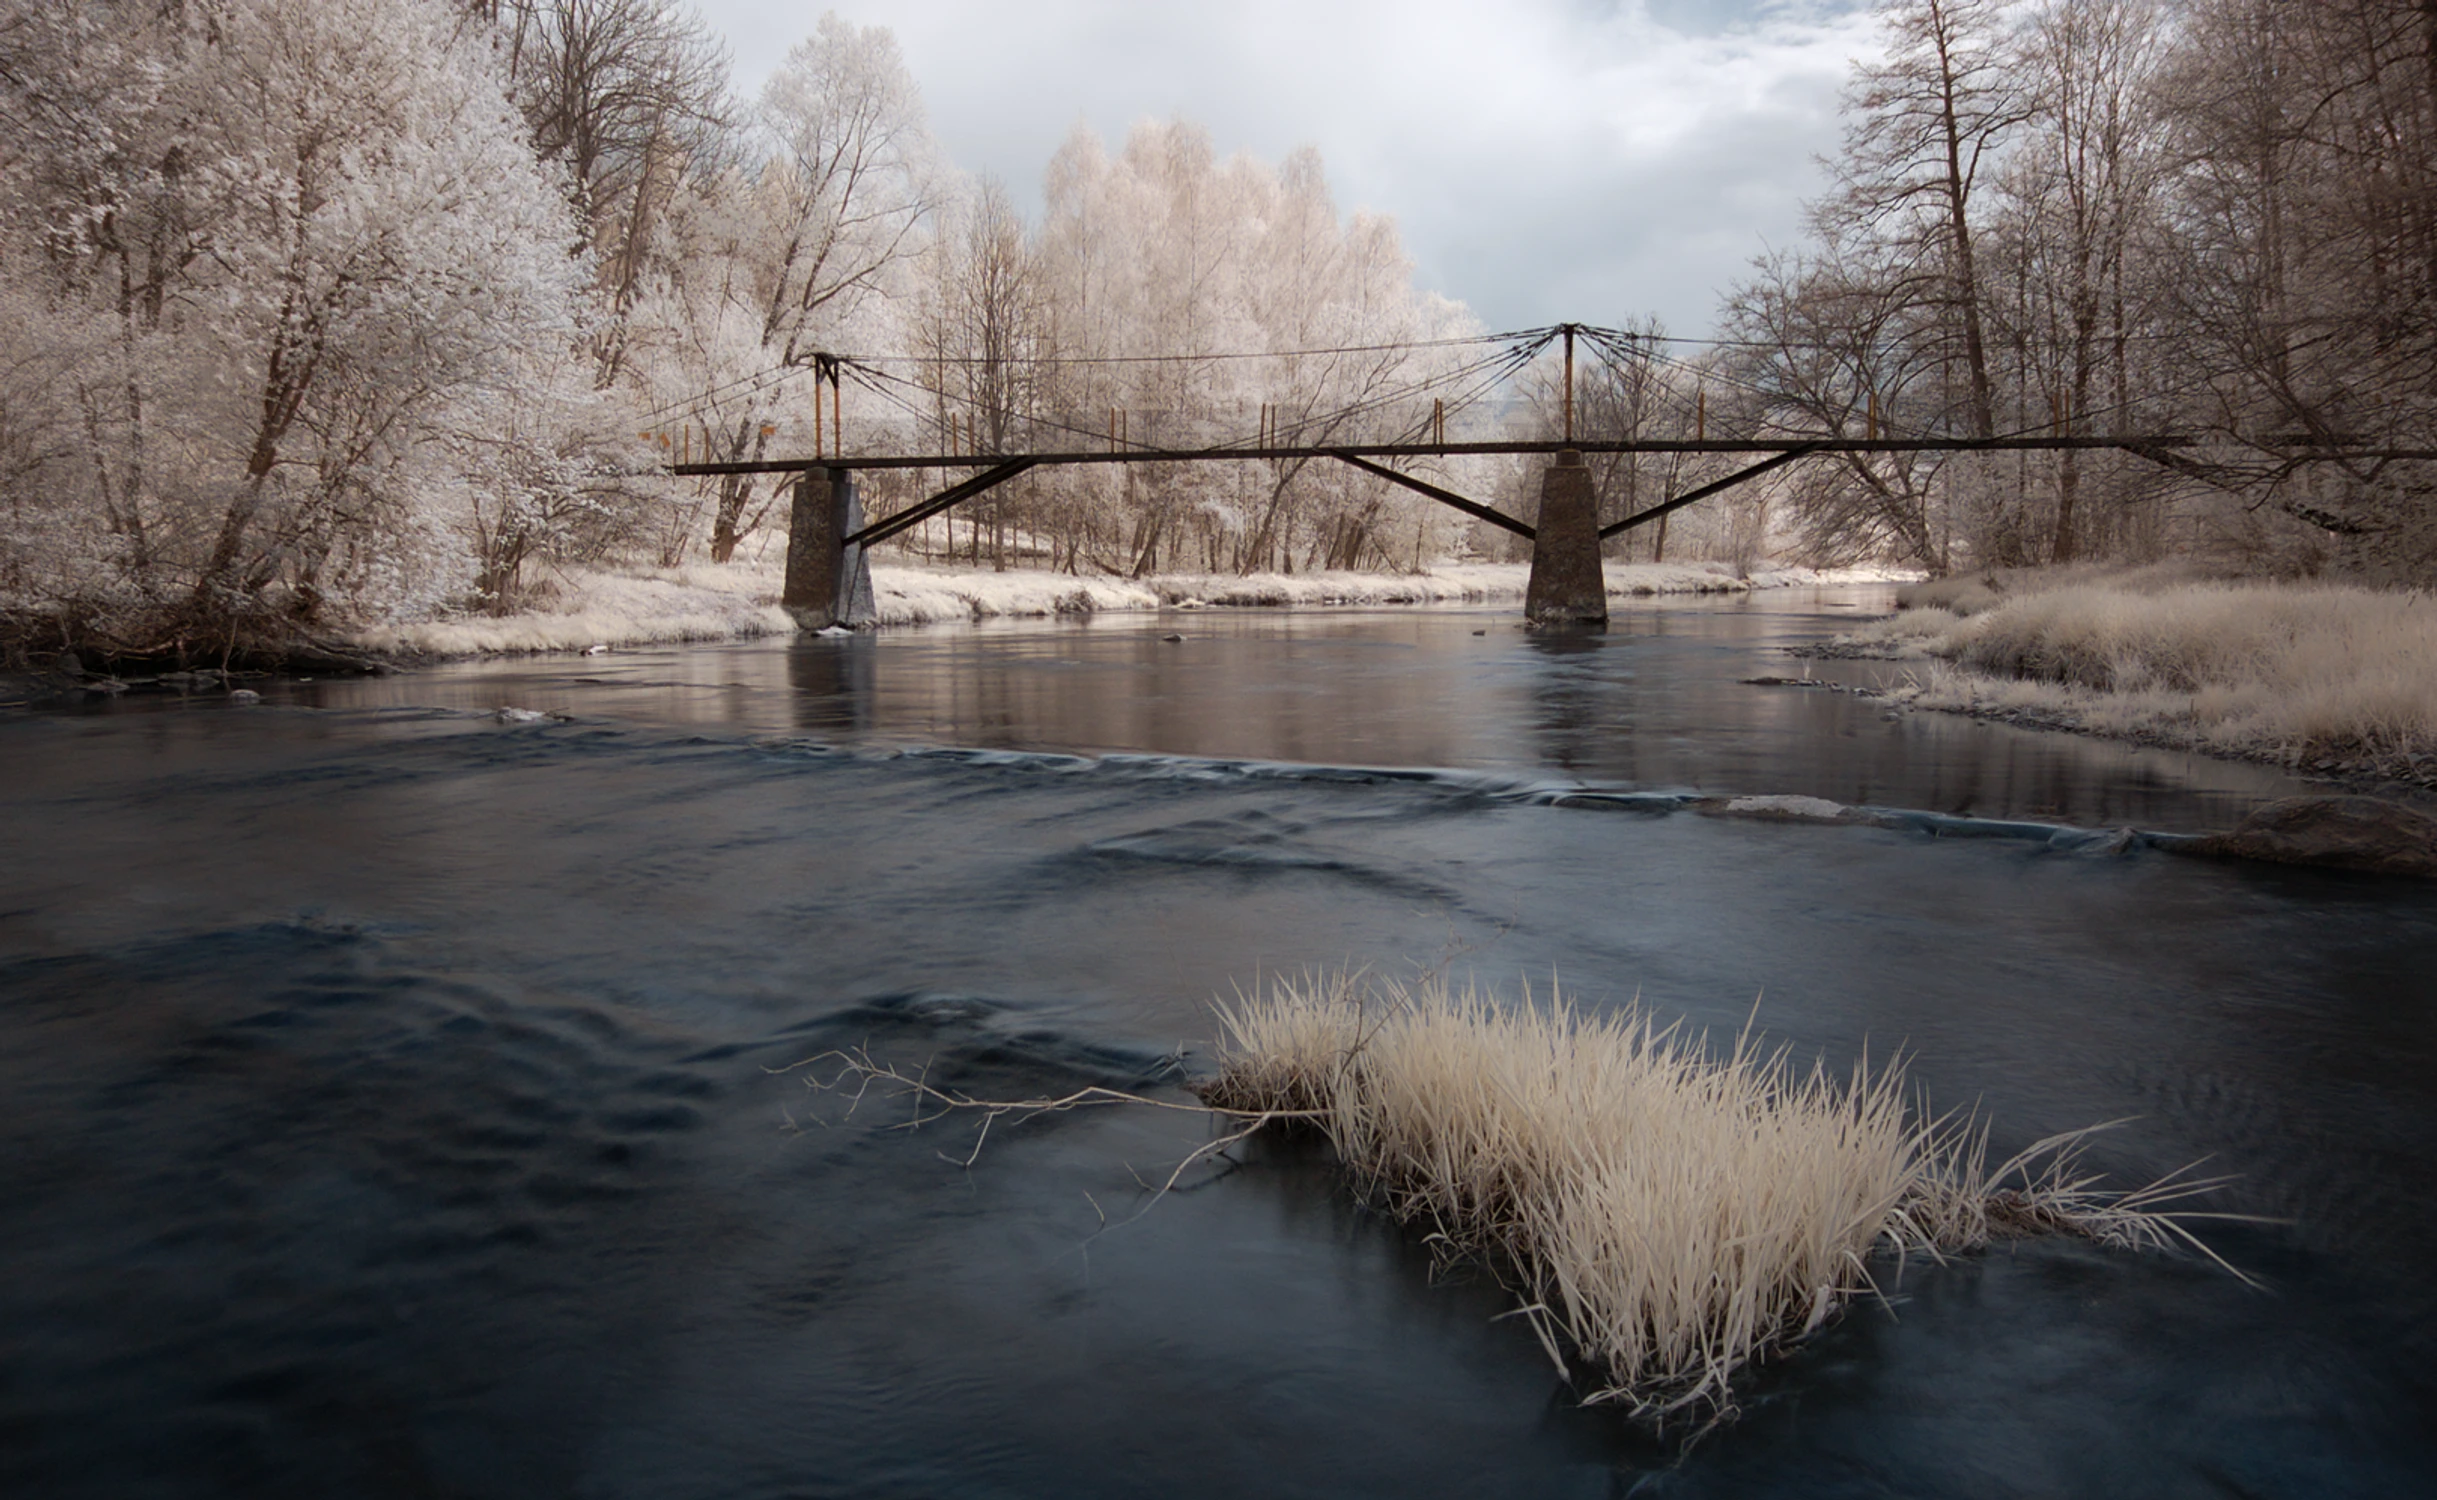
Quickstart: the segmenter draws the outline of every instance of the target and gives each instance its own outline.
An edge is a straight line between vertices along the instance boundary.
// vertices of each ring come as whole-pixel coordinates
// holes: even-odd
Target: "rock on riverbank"
[[[2193,853],[2380,873],[2437,877],[2437,818],[2409,805],[2389,799],[2355,795],[2287,798],[2259,807],[2231,832],[2208,836],[2188,846]]]

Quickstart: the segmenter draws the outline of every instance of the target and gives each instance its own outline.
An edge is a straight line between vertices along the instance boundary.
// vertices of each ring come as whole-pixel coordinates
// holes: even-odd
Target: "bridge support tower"
[[[864,546],[843,540],[863,529],[862,509],[851,469],[828,467],[805,470],[793,486],[785,578],[781,603],[801,631],[817,631],[831,626],[866,627],[876,623],[877,612]]]
[[[1596,502],[1591,472],[1578,449],[1560,450],[1553,465],[1545,473],[1525,605],[1526,624],[1534,628],[1604,627],[1608,619]]]

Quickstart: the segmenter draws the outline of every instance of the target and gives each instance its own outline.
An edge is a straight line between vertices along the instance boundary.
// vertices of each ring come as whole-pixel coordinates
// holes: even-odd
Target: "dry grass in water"
[[[1195,1086],[1199,1105],[1094,1085],[1059,1097],[981,1099],[853,1051],[824,1053],[795,1064],[815,1091],[845,1098],[849,1117],[874,1088],[913,1099],[907,1130],[956,1116],[980,1121],[969,1150],[942,1159],[971,1168],[997,1122],[1111,1106],[1217,1113],[1229,1126],[1146,1187],[1145,1214],[1195,1166],[1273,1125],[1322,1131],[1361,1195],[1425,1232],[1442,1254],[1488,1267],[1518,1293],[1525,1317],[1562,1373],[1590,1372],[1587,1402],[1621,1402],[1644,1414],[1733,1413],[1731,1382],[1741,1369],[1815,1331],[1855,1296],[1875,1292],[1873,1252],[1942,1257],[2009,1235],[2069,1233],[2128,1249],[2191,1248],[2241,1277],[2189,1232],[2186,1220],[2227,1217],[2169,1207],[2217,1183],[2176,1174],[2133,1192],[2110,1191],[2077,1164],[2092,1127],[2052,1137],[1989,1170],[1984,1127],[1907,1105],[1900,1062],[1839,1077],[1741,1037],[1723,1054],[1638,1010],[1586,1011],[1557,996],[1510,1005],[1433,980],[1412,987],[1358,973],[1287,980],[1221,1009],[1220,1072]]]
[[[1503,1005],[1476,992],[1343,975],[1286,981],[1222,1009],[1221,1073],[1197,1089],[1206,1104],[1237,1117],[1307,1120],[1325,1132],[1359,1191],[1454,1254],[1486,1265],[1510,1283],[1553,1360],[1594,1372],[1590,1401],[1620,1401],[1647,1412],[1731,1411],[1730,1381],[1743,1366],[1817,1329],[1854,1295],[1875,1290],[1867,1258],[1877,1249],[1940,1255],[1980,1247],[1996,1234],[2068,1232],[2127,1247],[2200,1246],[2167,1204],[2212,1184],[2173,1178],[2131,1194],[2108,1193],[2074,1164],[2087,1130],[2048,1140],[1991,1171],[1984,1164],[1985,1130],[1907,1107],[1899,1062],[1839,1077],[1740,1039],[1722,1056],[1635,1008],[1592,1013],[1553,994],[1545,1005]]]

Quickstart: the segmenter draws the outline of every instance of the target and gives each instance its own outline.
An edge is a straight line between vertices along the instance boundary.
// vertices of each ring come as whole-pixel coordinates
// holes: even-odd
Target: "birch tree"
[[[743,194],[737,264],[718,270],[719,316],[750,319],[751,355],[761,371],[798,372],[814,367],[816,355],[839,347],[839,337],[922,246],[921,229],[934,203],[938,170],[918,94],[889,31],[854,26],[831,13],[822,16],[813,36],[795,46],[764,89],[758,114],[762,155]],[[729,402],[712,440],[723,457],[762,458],[776,428],[777,396]],[[734,552],[754,487],[751,475],[720,482],[711,546],[713,561],[726,562]]]

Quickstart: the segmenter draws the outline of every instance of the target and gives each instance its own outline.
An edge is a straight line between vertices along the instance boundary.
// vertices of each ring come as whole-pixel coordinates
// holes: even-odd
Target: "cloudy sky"
[[[1423,284],[1468,304],[1494,330],[1573,320],[1611,324],[1651,311],[1682,335],[1708,331],[1720,289],[1764,246],[1797,238],[1800,201],[1821,187],[1814,158],[1836,146],[1835,100],[1854,58],[1874,55],[1865,0],[1310,0],[833,0],[841,15],[894,31],[944,150],[965,171],[994,173],[1031,207],[1048,158],[1080,119],[1114,145],[1138,119],[1183,117],[1208,127],[1219,151],[1276,160],[1303,144],[1319,148],[1341,210],[1368,208],[1395,217]],[[820,0],[698,0],[733,49],[740,88],[750,95],[819,14]]]

